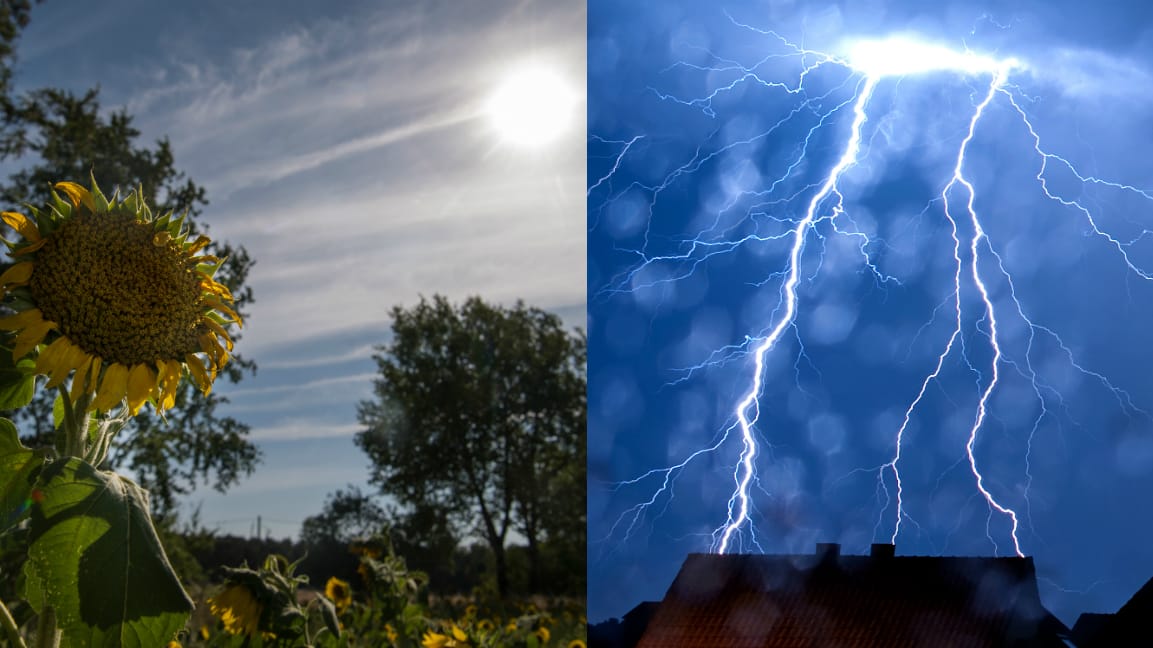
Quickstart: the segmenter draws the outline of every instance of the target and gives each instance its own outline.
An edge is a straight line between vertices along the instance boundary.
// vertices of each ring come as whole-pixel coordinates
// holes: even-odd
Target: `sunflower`
[[[58,183],[52,201],[42,211],[29,207],[32,218],[18,212],[0,212],[0,218],[20,235],[23,241],[5,242],[16,263],[0,276],[0,296],[8,295],[15,314],[0,320],[0,330],[14,331],[13,360],[18,360],[38,349],[36,372],[49,376],[47,388],[55,388],[73,373],[69,399],[106,412],[126,399],[129,411],[135,415],[150,398],[159,412],[174,407],[178,385],[186,371],[201,391],[208,394],[218,371],[227,363],[233,343],[225,327],[231,323],[242,324],[228,289],[212,277],[223,261],[210,255],[198,255],[211,241],[205,236],[191,237],[182,220],[169,213],[155,218],[136,190],[122,200],[105,198],[93,180],[91,191],[71,182]]]
[[[578,639],[574,639],[568,644],[567,648],[588,648],[585,642]]]
[[[430,631],[426,631],[421,644],[424,648],[468,648],[472,645],[467,641],[467,634],[453,623],[451,630],[451,636]]]
[[[239,584],[231,584],[218,596],[208,599],[211,613],[220,619],[228,633],[236,635],[241,633],[250,636],[256,635],[263,610],[263,606],[246,586]]]
[[[325,586],[325,595],[334,605],[338,614],[343,613],[352,602],[352,598],[351,589],[348,583],[336,577],[330,577]]]

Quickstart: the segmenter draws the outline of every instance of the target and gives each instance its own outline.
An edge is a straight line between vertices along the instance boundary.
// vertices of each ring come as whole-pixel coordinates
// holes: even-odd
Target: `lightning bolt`
[[[783,287],[784,311],[765,339],[754,351],[755,369],[751,387],[736,408],[735,413],[740,430],[743,447],[736,477],[736,486],[728,507],[729,517],[725,525],[718,531],[719,539],[716,545],[716,552],[724,554],[728,549],[734,533],[748,521],[749,501],[749,487],[754,475],[754,462],[757,452],[757,442],[752,430],[758,416],[757,398],[761,392],[765,355],[772,350],[783,333],[793,322],[796,314],[797,288],[800,277],[800,261],[805,241],[805,234],[817,217],[819,207],[832,195],[839,201],[841,197],[836,188],[838,179],[845,170],[857,161],[861,142],[861,129],[866,120],[865,109],[879,78],[870,74],[863,81],[853,108],[854,116],[844,153],[828,174],[820,188],[810,201],[804,216],[792,231],[792,243]],[[839,203],[834,209],[840,210]]]
[[[951,310],[952,329],[906,404],[893,437],[893,453],[885,463],[858,469],[875,475],[880,504],[873,535],[879,536],[891,518],[890,542],[896,544],[904,522],[917,523],[907,509],[901,468],[907,433],[933,386],[939,384],[951,361],[960,362],[973,378],[976,399],[961,458],[989,512],[985,533],[997,554],[1001,548],[992,527],[994,516],[1002,518],[1014,553],[1022,557],[1021,526],[1028,514],[1013,508],[983,472],[975,449],[990,418],[991,401],[1008,370],[1027,380],[1040,407],[1029,432],[1025,460],[1026,487],[1020,498],[1027,506],[1033,440],[1054,401],[1065,407],[1059,389],[1046,383],[1032,362],[1043,339],[1057,346],[1070,367],[1104,386],[1127,414],[1148,417],[1126,391],[1113,385],[1103,374],[1082,365],[1055,330],[1034,322],[1018,297],[1013,278],[988,234],[978,204],[979,188],[967,174],[969,151],[987,113],[997,104],[1013,112],[1027,131],[1038,164],[1036,182],[1045,198],[1083,218],[1090,232],[1111,246],[1131,273],[1143,280],[1153,280],[1153,275],[1130,257],[1132,246],[1153,232],[1147,230],[1127,241],[1101,227],[1090,203],[1067,196],[1053,186],[1051,171],[1057,168],[1083,185],[1097,185],[1153,201],[1148,190],[1082,173],[1068,159],[1046,150],[1010,79],[1029,67],[1013,57],[999,58],[903,36],[850,42],[839,55],[806,49],[770,32],[732,21],[734,25],[772,39],[785,49],[748,66],[714,56],[713,65],[682,64],[700,71],[734,74],[735,78],[703,96],[686,99],[653,88],[658,97],[716,118],[716,105],[744,85],[784,92],[798,100],[786,115],[756,135],[735,138],[710,152],[703,147],[655,183],[614,184],[622,163],[645,136],[614,140],[593,138],[609,151],[610,169],[589,185],[591,229],[600,226],[592,217],[594,195],[606,195],[602,208],[635,191],[648,196],[643,244],[636,250],[620,250],[637,258],[625,271],[610,278],[596,293],[597,300],[662,287],[690,278],[710,261],[765,242],[788,243],[782,266],[762,283],[779,282],[779,301],[762,327],[739,342],[715,349],[704,362],[686,368],[670,386],[705,370],[751,356],[747,382],[722,429],[709,444],[676,463],[612,485],[613,489],[633,488],[657,479],[650,497],[622,512],[603,540],[632,535],[648,514],[657,516],[671,503],[676,480],[690,464],[739,443],[723,520],[708,536],[711,551],[726,553],[760,545],[753,521],[758,472],[772,435],[759,425],[768,359],[790,332],[796,334],[802,358],[805,350],[795,327],[808,247],[827,243],[818,226],[825,223],[833,235],[857,238],[862,264],[880,285],[900,281],[883,273],[872,257],[874,247],[885,246],[853,222],[841,186],[847,172],[860,164],[870,143],[866,135],[870,101],[883,83],[913,83],[923,75],[953,75],[974,87],[967,128],[955,152],[951,172],[923,214],[939,203],[952,239],[952,286],[923,330],[945,310]],[[669,188],[729,151],[767,140],[800,116],[815,118],[779,177],[764,181],[760,189],[739,188],[699,230],[699,234],[679,242],[671,253],[651,254],[650,246],[669,237],[654,230],[658,201]],[[852,117],[836,148],[840,153],[816,181],[785,197],[777,189],[798,176],[817,134],[825,131],[845,109]],[[1014,356],[1005,350],[998,306],[1008,306],[1009,316],[1023,323],[1028,335],[1024,352]],[[844,70],[845,80],[820,94],[807,92],[807,79],[828,68]],[[792,83],[762,75],[783,57],[795,60],[799,71]],[[744,199],[753,205],[733,223],[729,213]],[[798,218],[789,216],[788,206],[806,196]],[[974,359],[973,340],[980,341],[986,360]],[[853,89],[846,101],[831,99],[842,88]]]

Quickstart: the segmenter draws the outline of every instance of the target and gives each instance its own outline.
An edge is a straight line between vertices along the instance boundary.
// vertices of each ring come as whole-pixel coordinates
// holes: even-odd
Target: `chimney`
[[[840,546],[836,543],[816,543],[816,549],[815,553],[822,561],[827,560],[836,560],[839,556]]]
[[[871,545],[870,557],[877,559],[882,559],[893,558],[895,554],[895,544],[875,544],[877,543]]]

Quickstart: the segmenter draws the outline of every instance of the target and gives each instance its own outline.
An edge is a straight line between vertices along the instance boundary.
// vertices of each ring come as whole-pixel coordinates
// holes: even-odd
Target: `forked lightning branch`
[[[768,198],[796,174],[806,173],[804,207],[796,214],[778,213],[771,217],[790,226],[770,235],[756,233],[718,239],[715,225],[668,254],[644,248],[634,250],[639,261],[607,282],[595,297],[606,298],[685,279],[715,257],[735,253],[744,246],[771,240],[786,245],[784,255],[766,260],[773,265],[763,286],[774,294],[769,317],[688,371],[714,370],[740,373],[743,387],[712,443],[685,454],[679,461],[614,484],[614,490],[639,490],[647,494],[621,513],[602,542],[624,541],[667,509],[683,472],[707,455],[722,451],[739,452],[731,473],[731,494],[716,515],[719,523],[711,535],[709,550],[719,553],[764,549],[753,515],[757,499],[775,495],[759,485],[758,470],[774,459],[763,448],[775,431],[761,420],[767,364],[786,338],[795,334],[808,268],[819,268],[827,231],[855,240],[863,268],[882,282],[893,280],[875,262],[870,236],[852,224],[851,201],[846,199],[845,176],[861,163],[869,143],[866,124],[877,117],[869,103],[884,84],[901,84],[901,92],[917,93],[921,81],[946,75],[965,81],[971,89],[963,133],[948,156],[950,171],[937,179],[936,191],[923,213],[935,207],[943,216],[949,237],[951,286],[935,312],[952,327],[923,370],[917,389],[893,394],[903,414],[890,433],[891,455],[882,464],[858,469],[876,474],[878,512],[873,534],[895,545],[906,524],[916,524],[906,507],[907,491],[901,473],[909,459],[903,455],[910,425],[920,414],[929,393],[952,363],[968,368],[976,387],[976,398],[964,405],[967,418],[963,463],[967,465],[971,489],[988,507],[986,534],[995,551],[1024,555],[1021,537],[1023,514],[987,478],[976,450],[1007,371],[1029,383],[1040,409],[1030,428],[1022,430],[1030,444],[1058,389],[1041,378],[1032,354],[1032,341],[1044,338],[1058,348],[1071,369],[1110,392],[1121,410],[1146,417],[1124,390],[1113,385],[1106,376],[1081,362],[1053,329],[1033,319],[1018,297],[1014,278],[986,227],[988,216],[978,205],[983,187],[972,179],[976,161],[969,151],[993,105],[1013,115],[1028,148],[1017,152],[1036,165],[1035,186],[1028,188],[1068,217],[1078,219],[1089,236],[1106,244],[1136,280],[1151,280],[1150,272],[1130,257],[1134,239],[1117,236],[1100,225],[1099,206],[1055,187],[1050,175],[1059,173],[1075,185],[1105,187],[1147,202],[1153,199],[1144,189],[1084,174],[1059,153],[1049,150],[1032,122],[1013,76],[1029,72],[1026,62],[924,41],[907,35],[853,41],[834,54],[803,49],[768,31],[753,32],[785,50],[798,72],[791,79],[764,79],[754,68],[718,59],[711,71],[731,73],[734,79],[703,96],[685,97],[653,89],[662,99],[697,109],[715,118],[714,103],[742,84],[756,83],[778,90],[785,99],[818,113],[819,119],[796,140],[798,155],[779,178],[762,179],[757,210],[776,203]],[[700,149],[657,184],[645,187],[655,205],[661,192],[694,173],[729,148],[749,143],[747,138],[708,153]],[[803,100],[814,75],[831,65],[849,72],[850,98],[837,103],[822,88]],[[606,189],[623,161],[648,133],[639,133],[617,144],[617,156],[606,176],[590,179],[590,207],[596,190],[608,203],[619,197]],[[1029,347],[1009,358],[1000,324],[1006,316],[1028,328]],[[805,160],[815,131],[839,128],[833,154]],[[784,130],[800,111],[794,108],[763,134]],[[679,269],[659,275],[644,273],[656,264]],[[1007,287],[1008,298],[993,299],[992,285]],[[966,335],[966,322],[976,322],[981,335]]]

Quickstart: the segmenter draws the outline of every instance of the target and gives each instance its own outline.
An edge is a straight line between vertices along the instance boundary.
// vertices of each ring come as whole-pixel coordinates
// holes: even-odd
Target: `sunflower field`
[[[355,585],[332,576],[319,592],[308,587],[307,577],[294,574],[297,565],[276,554],[268,557],[260,568],[226,568],[227,581],[203,593],[205,597],[187,628],[171,646],[253,647],[308,646],[322,647],[469,648],[492,648],[506,646],[517,648],[586,648],[586,622],[583,600],[540,597],[519,601],[480,600],[475,597],[431,597],[427,592],[427,577],[421,572],[407,569],[403,557],[395,555],[387,539],[379,537],[352,545],[359,559],[358,581]]]

